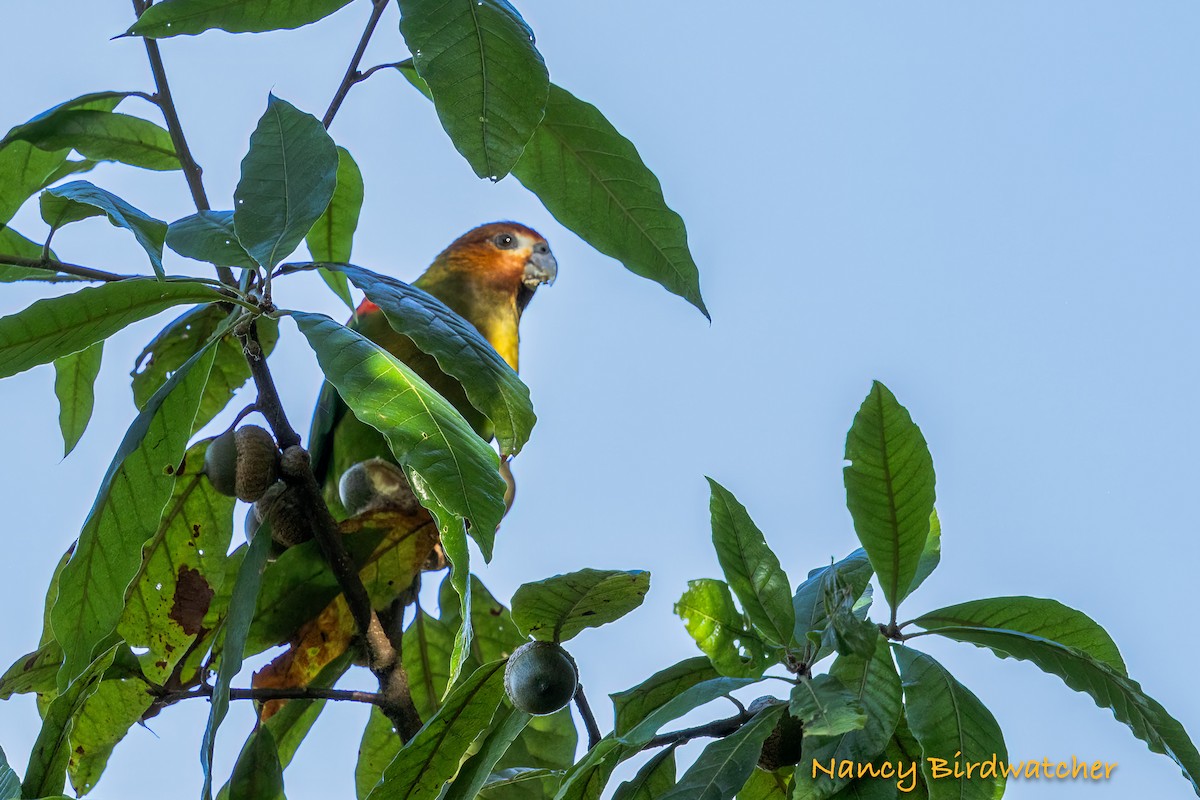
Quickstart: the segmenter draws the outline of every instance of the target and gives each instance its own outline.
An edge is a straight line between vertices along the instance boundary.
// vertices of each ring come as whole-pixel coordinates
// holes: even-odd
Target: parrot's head
[[[479,226],[460,236],[438,256],[417,283],[421,288],[446,290],[452,286],[459,292],[465,291],[480,298],[486,296],[493,302],[514,302],[518,313],[525,309],[540,284],[552,284],[557,275],[557,262],[543,236],[526,226],[513,222],[495,222]]]

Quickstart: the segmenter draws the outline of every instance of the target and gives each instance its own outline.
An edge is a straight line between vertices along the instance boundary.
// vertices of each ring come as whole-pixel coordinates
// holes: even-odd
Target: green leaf
[[[542,201],[555,219],[600,252],[620,261],[630,272],[656,282],[691,303],[709,318],[699,287],[699,273],[689,249],[683,219],[666,205],[658,179],[643,163],[634,145],[617,131],[596,108],[551,83],[545,114],[512,174]],[[431,92],[409,61],[396,65],[404,77],[428,98]]]
[[[775,705],[763,710],[734,733],[710,743],[679,780],[674,789],[660,796],[659,800],[731,800],[744,785],[755,768],[764,743],[785,711],[783,705]]]
[[[812,571],[804,582],[797,589],[792,601],[796,620],[792,641],[803,645],[802,662],[812,665],[828,654],[830,647],[823,642],[819,648],[809,638],[809,634],[823,634],[829,625],[829,616],[824,599],[840,585],[855,597],[862,597],[867,590],[873,573],[866,552],[860,548],[838,562]]]
[[[513,170],[514,176],[540,199],[554,218],[600,252],[618,260],[632,273],[656,282],[689,302],[709,318],[700,290],[698,270],[688,247],[686,229],[682,218],[666,204],[659,181],[642,160],[634,145],[614,128],[598,109],[557,86],[551,86],[545,116]]]
[[[753,624],[765,641],[780,647],[786,646],[791,641],[795,620],[791,592],[791,584],[778,559],[768,546],[762,533],[754,523],[744,506],[731,493],[712,478],[708,478],[711,492],[710,505],[713,542],[725,577]]]
[[[225,626],[224,646],[222,650],[212,694],[210,713],[202,741],[201,761],[204,772],[203,800],[211,799],[213,750],[217,730],[228,712],[230,684],[241,668],[243,647],[252,620],[265,566],[271,551],[271,539],[265,535],[252,538],[237,574]]]
[[[98,688],[104,673],[112,665],[117,649],[115,637],[109,637],[96,658],[84,667],[75,681],[51,701],[45,711],[42,724],[29,759],[21,796],[35,798],[62,794],[70,752],[70,735],[73,722],[87,700]]]
[[[402,642],[405,666],[408,671],[410,690],[421,719],[429,719],[435,711],[444,695],[449,682],[449,664],[457,623],[452,627],[421,610],[405,631]],[[477,603],[479,594],[477,588],[472,594]]]
[[[788,789],[789,777],[786,769],[773,772],[761,770],[755,770],[737,795],[737,800],[787,800],[790,796]]]
[[[86,181],[75,181],[45,191],[48,195],[99,209],[107,215],[112,225],[129,230],[146,252],[156,275],[161,279],[165,277],[162,261],[163,249],[167,227],[166,223],[149,216],[118,197]]]
[[[225,569],[232,532],[233,499],[217,493],[203,473],[204,457],[209,441],[205,440],[188,449],[176,474],[174,489],[153,534],[142,547],[136,576],[124,592],[125,604],[117,630],[128,644],[147,650],[138,657],[147,680],[159,685],[165,684],[174,669],[204,628],[204,619],[225,578]]]
[[[97,646],[116,629],[123,610],[125,590],[136,576],[141,560],[141,548],[156,529],[176,481],[175,472],[184,453],[193,421],[216,350],[210,347],[196,354],[172,376],[131,424],[112,461],[93,506],[85,522],[75,552],[61,574],[58,598],[51,615],[55,637],[64,649],[64,663],[57,682],[61,691],[77,678],[95,658]]]
[[[249,150],[241,164],[241,178],[235,191],[234,223],[238,241],[261,266],[272,269],[293,251],[325,210],[334,194],[338,161],[336,147],[319,120],[270,94],[267,109],[251,136]]]
[[[939,564],[941,553],[940,545],[941,531],[940,519],[935,508],[931,513],[929,520],[929,532],[922,553],[918,562],[917,571],[907,593],[910,595],[917,589]]]
[[[1110,667],[1122,675],[1127,675],[1126,666],[1113,639],[1102,627],[1088,616],[1055,600],[1022,596],[1008,596],[970,601],[931,611],[913,620],[914,624],[928,630],[959,627],[1006,630],[1044,639],[1066,647],[1077,649]]]
[[[805,729],[804,755],[795,772],[797,785],[804,790],[801,796],[814,800],[831,797],[849,782],[844,778],[830,777],[826,772],[813,769],[812,762],[824,765],[846,761],[865,764],[883,753],[893,736],[902,713],[901,683],[892,660],[890,645],[879,637],[873,657],[868,659],[842,656],[833,662],[829,674],[851,690],[866,715],[864,727],[833,736],[815,736]]]
[[[353,239],[364,198],[364,186],[362,174],[348,150],[339,146],[335,191],[328,206],[306,236],[306,244],[314,261],[337,262],[350,262]],[[335,293],[353,310],[354,304],[345,276],[321,268],[320,275]]]
[[[34,692],[41,694],[53,694],[57,691],[56,676],[61,666],[63,657],[61,647],[52,638],[34,651],[18,658],[0,678],[0,700],[6,700],[15,694],[24,694]]]
[[[220,306],[211,304],[190,309],[167,325],[146,347],[139,355],[131,374],[135,405],[140,409],[167,379],[189,358],[215,338],[219,338],[215,361],[192,429],[194,433],[206,425],[225,408],[236,393],[250,379],[250,370],[239,342],[232,335],[218,336],[218,332],[229,321],[229,312]],[[278,321],[267,317],[259,317],[255,324],[258,338],[265,355],[271,355],[278,338]]]
[[[682,690],[651,710],[635,725],[625,733],[617,737],[617,741],[635,748],[640,748],[652,739],[666,724],[695,709],[744,687],[758,682],[758,678],[737,678],[719,677],[702,681]]]
[[[942,768],[950,761],[966,762],[1007,761],[1007,752],[1002,733],[993,716],[974,694],[956,680],[932,657],[904,646],[893,645],[900,670],[908,721],[923,753],[922,770],[928,783],[932,800],[951,797],[963,800],[996,800],[1004,795],[1005,778],[998,770],[984,778],[982,769],[970,778],[947,776],[933,780],[931,773],[940,759]]]
[[[504,511],[505,482],[499,475],[497,454],[476,435],[459,413],[408,367],[362,335],[320,314],[288,312],[310,343],[327,378],[356,416],[383,433],[423,505],[439,517],[439,528],[462,528],[461,521],[449,527],[441,515],[470,521],[472,534],[487,559],[491,556],[494,535]]]
[[[94,383],[101,367],[103,342],[101,341],[75,353],[60,357],[54,361],[56,374],[55,390],[59,403],[59,422],[64,441],[64,457],[72,451],[86,429],[92,414],[94,403]]]
[[[478,796],[490,800],[543,800],[547,797],[552,797],[563,775],[563,771],[550,769],[517,767],[497,771],[491,775]]]
[[[140,721],[143,714],[150,706],[153,698],[149,693],[147,684],[139,678],[102,680],[82,705],[71,726],[69,746],[70,752],[67,769],[71,784],[77,795],[81,797],[95,787],[115,746],[123,739],[131,727]]]
[[[343,274],[382,310],[392,328],[410,339],[419,350],[434,357],[439,369],[460,382],[471,404],[491,420],[503,455],[516,455],[527,441],[536,419],[526,385],[477,329],[434,296],[398,280],[348,264],[325,264],[327,270]]]
[[[165,38],[181,35],[194,35],[210,29],[221,29],[232,33],[257,32],[297,28],[317,21],[331,14],[348,4],[349,0],[243,0],[163,0],[151,6],[125,34],[153,38]]]
[[[736,608],[728,585],[721,581],[710,579],[689,580],[687,589],[675,606],[674,611],[682,619],[689,634],[721,674],[736,677],[759,677],[771,663],[766,645],[750,630],[748,621]]]
[[[0,800],[21,800],[21,781],[17,774],[8,763],[4,751],[0,747]]]
[[[90,161],[114,161],[142,168],[159,171],[180,169],[180,163],[169,133],[161,127],[142,118],[103,110],[86,110],[70,109],[60,111],[38,125],[24,126],[26,130],[14,138],[21,138],[42,149],[52,151],[72,149]]]
[[[847,503],[857,532],[893,613],[912,587],[929,533],[935,497],[933,463],[923,436],[907,411],[884,385],[876,381],[857,414],[847,437],[845,457],[851,464],[844,468]]]
[[[613,771],[619,762],[633,754],[629,748],[609,737],[605,737],[565,774],[553,800],[600,800],[601,795]]]
[[[384,772],[383,779],[368,795],[371,800],[415,800],[419,798],[436,798],[443,785],[453,777],[463,756],[479,734],[487,728],[501,703],[504,693],[503,680],[505,661],[494,661],[478,669],[452,691],[441,708],[401,750]]]
[[[42,188],[47,179],[66,159],[67,151],[47,152],[36,148],[27,142],[16,141],[0,147],[0,223],[7,223],[30,197]]]
[[[1108,709],[1154,752],[1165,754],[1178,764],[1196,793],[1200,795],[1200,753],[1181,724],[1156,701],[1144,693],[1140,685],[1115,668],[1085,651],[1021,631],[965,627],[939,627],[932,633],[990,649],[998,656],[1030,661],[1045,672],[1060,677],[1069,688],[1088,694],[1100,707]]]
[[[238,757],[229,783],[229,800],[284,800],[284,790],[282,768],[273,735],[268,727],[259,724],[251,735]]]
[[[437,521],[443,550],[450,565],[448,580],[460,597],[460,623],[455,635],[449,666],[449,684],[454,685],[463,673],[465,664],[471,652],[473,641],[473,618],[470,611],[473,605],[471,590],[469,553],[464,525],[446,511],[439,509],[432,511]],[[410,478],[410,482],[415,488],[420,484]],[[418,490],[418,496],[424,494]]]
[[[695,657],[680,662],[656,673],[640,684],[627,690],[610,695],[614,705],[614,731],[617,736],[624,736],[652,712],[683,692],[700,683],[718,678],[718,674],[706,657]]]
[[[364,800],[380,781],[385,770],[398,753],[404,744],[391,721],[378,707],[372,707],[360,741],[355,771],[355,787],[357,800]],[[405,666],[408,666],[408,652],[405,650]],[[428,719],[426,715],[422,714],[421,719]]]
[[[238,240],[234,226],[234,211],[209,211],[200,212],[173,222],[168,226],[164,243],[178,254],[187,258],[221,266],[253,268],[256,264]]]
[[[28,280],[58,281],[62,279],[71,280],[82,280],[60,274],[48,269],[42,269],[17,266],[5,266],[7,257],[11,257],[39,259],[44,255],[43,246],[30,240],[6,225],[0,225],[0,283],[4,283]],[[51,253],[51,258],[56,257]]]
[[[293,758],[297,750],[323,709],[326,700],[301,700],[295,699],[289,701],[266,722],[266,726],[271,731],[276,743],[278,756],[282,767],[286,768]],[[350,650],[331,662],[307,685],[313,688],[332,688],[350,667],[354,653]]]
[[[102,91],[82,95],[54,106],[30,119],[26,122],[11,129],[0,143],[0,148],[6,148],[16,142],[21,141],[33,142],[43,137],[58,127],[63,117],[77,111],[96,111],[111,112],[125,99],[132,94],[128,92]],[[64,148],[59,155],[59,162],[64,161],[68,151]]]
[[[827,673],[810,679],[801,679],[792,690],[789,708],[791,715],[803,720],[805,736],[836,736],[852,731],[861,730],[868,721],[858,696],[849,689],[837,678]]]
[[[549,86],[548,71],[534,43],[534,34],[514,7],[504,0],[399,0],[402,16],[399,28],[414,59],[415,70],[428,87],[441,123],[454,144],[478,176],[498,180],[511,172],[545,113]]]
[[[465,762],[443,796],[443,800],[474,800],[496,765],[532,718],[529,714],[505,705],[497,715],[490,731],[477,752]]]
[[[673,746],[666,748],[649,760],[631,780],[623,782],[617,789],[613,796],[613,800],[656,800],[675,786],[676,768]]]
[[[650,573],[638,570],[626,571],[583,569],[579,571],[525,584],[518,588],[512,599],[512,617],[522,633],[538,640],[560,642],[567,641],[586,628],[599,626],[615,621],[641,605],[649,589]]]

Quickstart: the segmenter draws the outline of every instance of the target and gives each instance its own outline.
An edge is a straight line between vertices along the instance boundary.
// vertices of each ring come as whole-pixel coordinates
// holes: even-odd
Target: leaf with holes
[[[512,602],[512,616],[522,633],[538,640],[560,642],[567,641],[586,628],[597,627],[615,621],[641,605],[649,589],[650,573],[638,570],[622,571],[586,569],[522,585],[514,594]]]

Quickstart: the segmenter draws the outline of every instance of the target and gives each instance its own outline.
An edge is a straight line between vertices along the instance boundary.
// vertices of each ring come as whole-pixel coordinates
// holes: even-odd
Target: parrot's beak
[[[535,290],[541,284],[552,284],[557,276],[557,261],[546,245],[542,244],[535,248],[526,263],[522,280],[525,287],[531,291]]]

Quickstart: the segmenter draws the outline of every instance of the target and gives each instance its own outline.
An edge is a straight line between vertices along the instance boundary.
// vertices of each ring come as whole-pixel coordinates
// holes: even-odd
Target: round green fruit
[[[248,425],[216,437],[210,444],[205,455],[205,473],[214,488],[222,494],[239,498],[247,502],[254,502],[261,498],[277,477],[278,450],[270,433],[258,426]]]
[[[534,641],[523,645],[515,650],[509,658],[505,671],[505,687],[508,697],[517,709],[533,715],[547,715],[562,709],[570,702],[578,686],[578,670],[572,657],[558,644],[548,642]]]
[[[373,508],[384,507],[394,507],[409,513],[416,510],[419,505],[402,470],[394,464],[379,458],[373,458],[353,465],[343,473],[339,481],[339,497],[348,515],[354,516]]]

